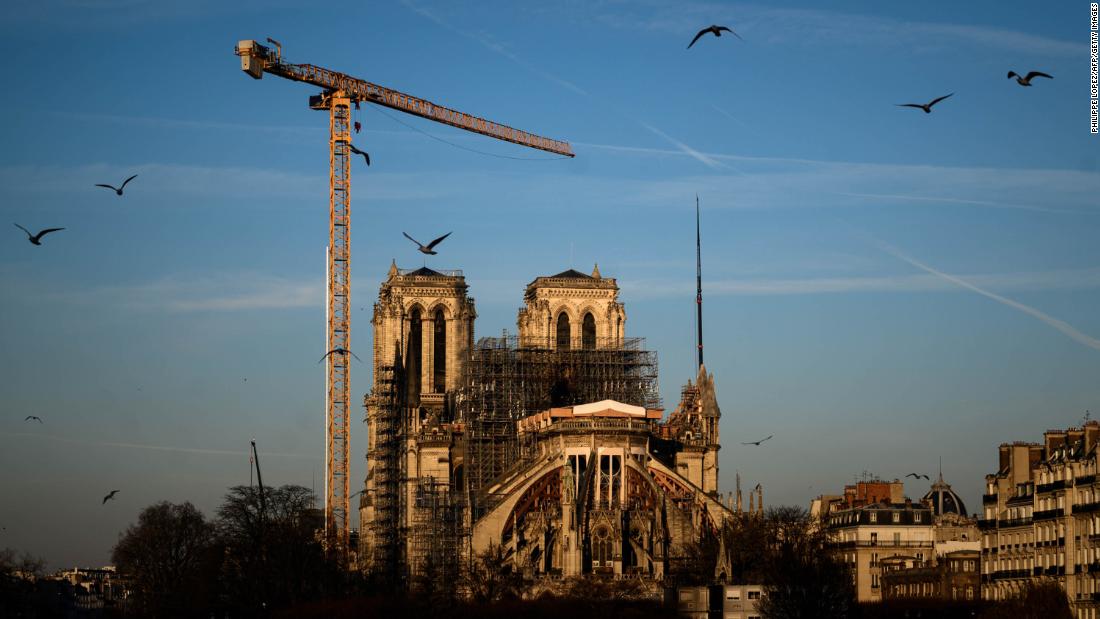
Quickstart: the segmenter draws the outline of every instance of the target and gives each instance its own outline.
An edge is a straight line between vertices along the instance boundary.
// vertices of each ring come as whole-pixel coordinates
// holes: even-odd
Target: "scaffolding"
[[[524,464],[520,454],[516,420],[553,407],[569,406],[608,399],[648,408],[660,408],[656,353],[645,349],[643,338],[599,338],[584,348],[554,349],[520,344],[519,337],[506,335],[500,338],[481,338],[471,353],[467,384],[458,402],[458,416],[468,427],[466,476],[473,518],[478,519],[498,500],[484,491],[496,480]]]
[[[464,519],[464,503],[461,492],[456,492],[453,484],[431,477],[417,479],[414,494],[414,516],[410,533],[411,557],[409,568],[414,586],[423,592],[453,594],[460,585],[460,559],[467,534]]]
[[[400,383],[402,373],[393,365],[379,365],[376,372],[374,389],[366,399],[367,421],[373,440],[367,454],[369,476],[367,498],[374,511],[374,519],[364,525],[368,553],[364,560],[367,570],[384,578],[396,578],[400,556],[398,530],[400,519],[400,441],[402,433],[402,403]]]

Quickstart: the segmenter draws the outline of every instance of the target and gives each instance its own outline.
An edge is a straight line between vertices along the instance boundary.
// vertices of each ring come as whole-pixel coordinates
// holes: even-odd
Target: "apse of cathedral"
[[[369,573],[407,583],[425,575],[437,580],[455,579],[460,564],[496,545],[515,569],[530,577],[595,575],[661,579],[687,558],[688,547],[734,514],[718,496],[719,411],[713,377],[700,365],[697,378],[684,386],[678,406],[666,417],[658,398],[656,353],[645,349],[644,339],[625,337],[626,314],[615,279],[571,270],[535,278],[526,288],[515,334],[474,340],[475,305],[461,271],[403,270],[392,265],[374,306],[374,385],[366,398],[368,471],[361,499],[360,565]]]

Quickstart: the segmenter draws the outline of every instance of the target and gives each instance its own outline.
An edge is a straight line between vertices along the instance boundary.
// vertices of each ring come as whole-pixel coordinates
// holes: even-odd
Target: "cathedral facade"
[[[656,357],[640,339],[625,337],[626,314],[615,279],[571,270],[535,279],[527,286],[515,336],[474,340],[475,307],[461,271],[401,270],[393,265],[374,307],[374,384],[367,398],[368,471],[360,502],[361,527],[359,563],[370,575],[413,587],[419,579],[452,580],[480,553],[496,547],[515,570],[530,578],[593,575],[663,579],[689,558],[689,548],[734,514],[718,498],[719,411],[712,377],[703,369],[682,389],[680,404],[666,417],[658,398]]]

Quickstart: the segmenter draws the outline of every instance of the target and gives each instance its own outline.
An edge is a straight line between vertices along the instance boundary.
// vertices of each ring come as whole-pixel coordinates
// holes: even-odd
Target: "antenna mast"
[[[696,197],[696,209],[697,237],[696,241],[697,257],[697,295],[696,299],[697,307],[697,342],[698,364],[701,368],[703,365],[703,335],[702,312],[701,262],[700,223],[698,194]]]

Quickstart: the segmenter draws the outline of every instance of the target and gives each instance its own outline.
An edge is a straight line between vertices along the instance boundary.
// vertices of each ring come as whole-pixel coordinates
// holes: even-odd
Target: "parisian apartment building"
[[[1012,442],[998,446],[998,471],[987,475],[982,518],[978,521],[981,532],[981,592],[984,600],[1002,600],[1016,595],[1030,582],[1053,579],[1065,589],[1076,617],[1080,619],[1096,619],[1100,614],[1100,486],[1097,482],[1097,445],[1100,440],[1100,421],[1086,420],[1083,426],[1045,431],[1041,442]]]
[[[886,597],[884,576],[888,571],[896,577],[903,570],[932,568],[942,563],[949,552],[971,551],[976,555],[979,549],[978,532],[974,521],[968,517],[962,500],[943,479],[942,473],[918,502],[906,497],[902,481],[865,480],[845,486],[843,495],[822,495],[811,503],[811,513],[822,518],[831,536],[830,548],[851,568],[858,602],[882,602]],[[942,595],[921,587],[927,598]],[[979,594],[975,588],[970,594],[975,597]]]

